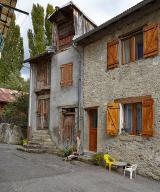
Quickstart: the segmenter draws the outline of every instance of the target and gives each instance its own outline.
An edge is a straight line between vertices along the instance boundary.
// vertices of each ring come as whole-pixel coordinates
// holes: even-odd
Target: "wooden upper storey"
[[[57,7],[56,6],[56,10],[49,18],[49,19],[53,24],[53,42],[54,48],[55,46],[57,50],[62,50],[70,46],[72,42],[73,38],[75,38],[82,35],[95,28],[96,26],[92,21],[79,10],[80,9],[71,2],[61,8]]]

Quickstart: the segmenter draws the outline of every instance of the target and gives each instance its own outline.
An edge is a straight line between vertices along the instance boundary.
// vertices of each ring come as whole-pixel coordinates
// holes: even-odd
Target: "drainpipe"
[[[83,117],[82,119],[81,106],[83,101],[82,90],[81,88],[83,88],[82,84],[82,80],[83,64],[83,54],[84,50],[82,47],[81,50],[78,49],[76,44],[73,41],[73,47],[79,55],[79,71],[78,86],[78,129],[80,129],[80,125],[82,130],[83,136],[82,135],[83,140],[82,138],[82,144],[84,141],[84,126],[82,122],[82,121]]]

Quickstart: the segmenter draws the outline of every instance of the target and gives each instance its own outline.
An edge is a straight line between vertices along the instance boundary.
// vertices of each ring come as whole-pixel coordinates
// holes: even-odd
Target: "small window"
[[[128,133],[136,135],[140,135],[142,131],[142,103],[135,103],[133,104],[125,104],[124,107],[124,130]]]
[[[134,62],[136,60],[142,59],[144,57],[143,44],[143,32],[141,32],[143,31],[139,32],[131,36],[126,39],[122,40],[122,63],[125,64],[132,62]]]
[[[60,83],[61,87],[68,86],[72,85],[73,81],[73,64],[65,64],[61,66],[61,79]]]

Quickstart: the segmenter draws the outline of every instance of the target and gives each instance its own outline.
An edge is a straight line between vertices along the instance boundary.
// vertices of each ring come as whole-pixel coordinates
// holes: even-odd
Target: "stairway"
[[[32,133],[32,140],[27,143],[29,144],[25,144],[22,146],[17,147],[17,151],[18,150],[31,153],[42,153],[49,152],[56,153],[58,152],[58,148],[57,148],[55,143],[53,142],[51,138],[48,130],[37,130]]]

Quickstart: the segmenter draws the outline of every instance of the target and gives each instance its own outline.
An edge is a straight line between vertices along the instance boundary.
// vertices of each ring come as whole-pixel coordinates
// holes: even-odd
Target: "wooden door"
[[[92,151],[97,151],[97,130],[98,118],[97,109],[93,109],[89,111],[89,150]]]
[[[63,141],[64,145],[67,144],[67,145],[71,145],[73,142],[73,132],[75,125],[75,114],[73,113],[66,113],[65,115],[64,113],[63,122]]]

